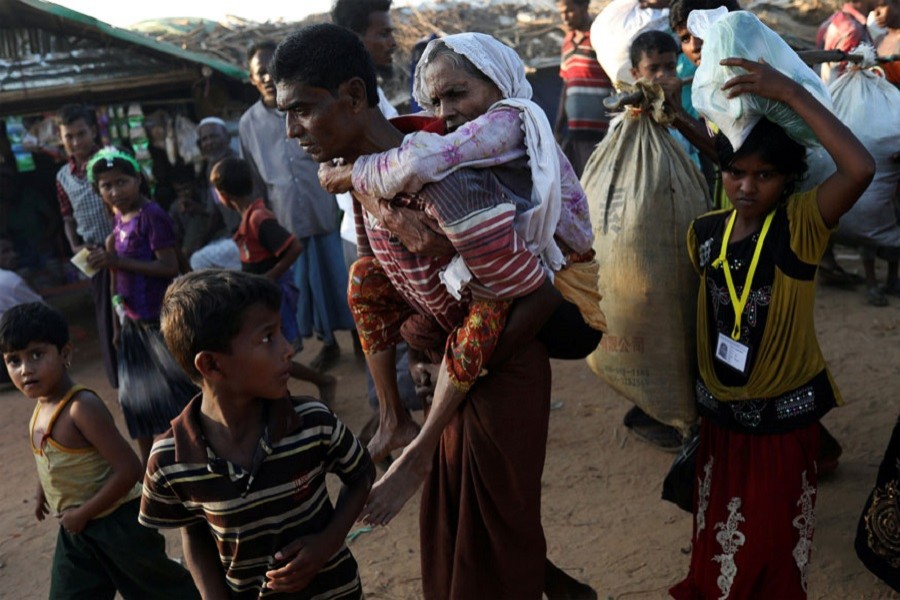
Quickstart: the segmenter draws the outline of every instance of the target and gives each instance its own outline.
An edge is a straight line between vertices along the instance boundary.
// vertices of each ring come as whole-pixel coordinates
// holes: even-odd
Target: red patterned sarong
[[[409,318],[419,318],[394,287],[379,262],[373,257],[362,257],[351,266],[348,290],[348,302],[355,321],[363,351],[367,354],[383,351],[401,341],[401,327]],[[512,303],[508,300],[472,300],[469,305],[468,312],[460,325],[446,336],[444,353],[451,382],[461,391],[467,391],[484,371],[484,366],[492,356]]]

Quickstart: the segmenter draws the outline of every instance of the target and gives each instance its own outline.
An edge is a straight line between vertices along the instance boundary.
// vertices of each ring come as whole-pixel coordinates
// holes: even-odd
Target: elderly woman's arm
[[[422,131],[408,135],[400,146],[382,153],[358,157],[352,168],[352,184],[354,189],[365,194],[382,198],[392,198],[401,193],[415,193],[428,183],[439,181],[460,168],[487,168],[506,163],[525,155],[525,139],[519,110],[511,107],[501,106],[490,111],[465,124],[453,132],[443,135]]]

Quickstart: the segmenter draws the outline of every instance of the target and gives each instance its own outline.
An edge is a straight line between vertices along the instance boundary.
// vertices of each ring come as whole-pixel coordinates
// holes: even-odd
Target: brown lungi
[[[444,431],[431,475],[425,480],[420,517],[420,534],[424,596],[429,600],[513,599],[518,600],[540,599],[544,588],[546,546],[540,515],[541,479],[545,456],[549,416],[551,373],[547,352],[540,343],[531,340],[518,354],[476,382],[462,406]]]

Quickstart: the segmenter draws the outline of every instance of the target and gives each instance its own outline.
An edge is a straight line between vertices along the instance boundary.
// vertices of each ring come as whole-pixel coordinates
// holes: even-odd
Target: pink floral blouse
[[[530,184],[525,137],[519,110],[505,105],[491,110],[445,135],[421,131],[407,135],[401,146],[382,153],[359,157],[353,165],[352,178],[354,189],[366,195],[383,198],[392,198],[402,193],[411,194],[417,192],[426,184],[438,181],[460,168],[490,168],[518,161],[523,165],[521,176]],[[592,250],[593,237],[586,196],[570,163],[557,146],[560,168],[561,200],[562,209],[554,237],[577,253],[582,254]],[[520,211],[531,207],[531,198],[516,203]]]

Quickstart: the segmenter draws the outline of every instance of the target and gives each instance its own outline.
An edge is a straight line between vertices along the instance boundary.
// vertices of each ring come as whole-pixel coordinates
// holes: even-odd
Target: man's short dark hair
[[[58,112],[58,120],[60,125],[70,126],[79,120],[83,120],[89,126],[96,126],[96,119],[94,111],[85,105],[77,104],[69,104],[62,107]]]
[[[389,12],[393,0],[335,0],[331,13],[333,23],[346,28],[361,36],[365,34],[369,26],[371,12]]]
[[[202,351],[225,352],[230,351],[232,341],[242,329],[244,312],[251,307],[259,304],[276,311],[280,310],[281,292],[277,285],[264,277],[239,271],[214,269],[207,269],[189,273],[175,280],[168,289],[163,300],[160,317],[162,334],[171,353],[188,375],[198,382],[202,378],[194,365],[194,357]]]
[[[248,162],[241,159],[229,157],[221,160],[215,164],[210,173],[210,181],[217,190],[233,197],[247,197],[253,193],[253,173]]]
[[[670,28],[674,31],[679,28],[686,27],[687,20],[690,13],[695,10],[709,10],[724,6],[731,12],[741,10],[740,6],[737,0],[676,0],[669,5],[669,18]]]
[[[246,55],[248,65],[258,53],[266,51],[267,52],[274,52],[277,46],[276,42],[269,40],[263,40],[252,43],[248,48]]]
[[[55,309],[40,302],[33,302],[15,306],[6,311],[0,319],[0,353],[15,352],[25,349],[30,343],[48,343],[54,345],[59,351],[69,342],[69,329],[65,318]]]
[[[348,29],[332,24],[318,24],[305,27],[293,33],[280,43],[276,49],[270,67],[270,75],[276,84],[283,82],[299,82],[309,86],[324,89],[336,96],[340,84],[359,76],[365,84],[369,107],[375,107],[378,103],[376,72],[372,59],[359,37]]]
[[[660,54],[670,52],[677,57],[679,50],[679,46],[671,34],[662,31],[652,30],[640,34],[633,41],[629,51],[632,68],[637,68],[642,57],[649,56],[651,51]]]

